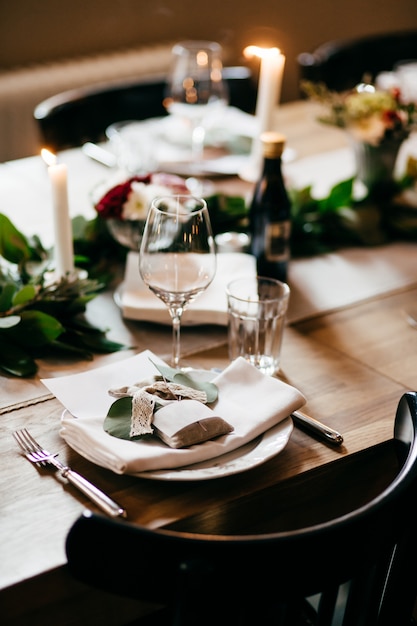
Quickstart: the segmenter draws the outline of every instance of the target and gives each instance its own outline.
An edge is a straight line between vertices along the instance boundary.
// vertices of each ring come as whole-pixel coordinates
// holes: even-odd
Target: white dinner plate
[[[175,174],[184,177],[196,176],[200,177],[219,176],[236,176],[243,170],[250,160],[250,155],[234,154],[229,154],[217,158],[202,160],[200,164],[193,161],[183,161],[179,160],[165,161],[159,164],[160,169],[165,172]]]
[[[245,445],[226,454],[198,463],[178,468],[155,470],[129,474],[133,476],[152,480],[167,481],[199,481],[213,479],[228,476],[246,471],[264,463],[281,452],[287,444],[293,429],[293,420],[289,417]],[[93,462],[81,450],[74,448],[76,452]],[[71,416],[70,412],[65,408],[63,416]],[[71,443],[66,442],[71,448]]]
[[[205,480],[228,476],[246,471],[262,464],[282,451],[287,444],[293,429],[293,423],[291,418],[287,418],[280,423],[249,443],[231,452],[206,461],[180,468],[151,471],[135,474],[135,476],[152,480],[175,481],[194,481]]]

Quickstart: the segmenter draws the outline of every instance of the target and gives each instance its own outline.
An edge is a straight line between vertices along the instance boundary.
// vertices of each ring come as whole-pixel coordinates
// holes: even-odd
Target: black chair
[[[60,93],[38,104],[34,111],[34,117],[37,122],[43,144],[55,152],[66,148],[77,147],[88,141],[97,142],[105,139],[105,130],[112,123],[129,120],[140,120],[167,115],[163,102],[167,83],[165,76],[159,76],[151,79],[121,82],[76,89]],[[256,85],[249,69],[243,67],[225,67],[223,74],[229,89],[230,104],[251,113],[256,109]]]
[[[151,623],[194,626],[233,626],[274,624],[289,626],[307,625],[330,626],[336,608],[344,614],[343,626],[407,626],[413,623],[411,616],[417,589],[416,495],[417,491],[417,392],[408,392],[402,396],[397,409],[393,440],[366,453],[346,458],[349,462],[343,471],[343,459],[337,460],[323,476],[323,470],[313,472],[303,487],[304,501],[298,502],[302,517],[294,515],[292,525],[284,530],[254,534],[194,534],[190,529],[200,528],[201,520],[191,519],[182,531],[175,528],[153,530],[87,512],[75,522],[67,537],[66,548],[69,569],[76,578],[96,588],[166,606]],[[389,464],[380,454],[392,451],[393,473],[384,486],[368,500],[346,510],[350,484],[354,493],[365,491],[367,469],[373,468],[375,480],[381,475],[378,457],[385,472]],[[275,506],[290,509],[292,488],[286,488],[279,497],[269,488],[247,507],[248,516],[261,517],[263,504],[271,517]],[[321,504],[327,502],[334,511],[337,500],[344,508],[339,516],[312,523],[312,508],[324,518]],[[305,599],[313,596],[321,599],[313,612],[311,603]],[[237,499],[235,517],[244,523]],[[355,468],[361,487],[352,484]],[[341,588],[346,591],[343,603],[337,600]],[[221,519],[221,510],[215,512],[214,519]],[[295,489],[294,502],[300,496]],[[306,493],[310,494],[310,502],[306,501]],[[268,524],[276,524],[270,517]]]
[[[351,89],[361,82],[365,75],[372,80],[382,71],[391,71],[399,61],[417,59],[417,30],[409,30],[368,36],[358,38],[327,42],[321,45],[312,53],[305,52],[300,54],[297,58],[301,80],[324,83],[330,90],[339,91]]]

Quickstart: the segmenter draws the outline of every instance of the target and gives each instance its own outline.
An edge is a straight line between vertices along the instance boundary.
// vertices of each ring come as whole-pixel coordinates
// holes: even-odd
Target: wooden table
[[[26,381],[1,377],[0,453],[1,457],[0,498],[1,503],[0,610],[3,624],[44,624],[47,615],[48,623],[121,625],[153,608],[142,603],[122,601],[114,596],[93,591],[72,580],[66,571],[64,543],[69,528],[85,507],[93,508],[89,501],[47,471],[37,470],[21,457],[12,437],[13,430],[25,426],[49,449],[59,452],[61,460],[74,467],[122,504],[128,511],[129,520],[152,527],[168,526],[217,532],[268,529],[276,521],[267,516],[271,495],[286,508],[291,499],[291,486],[307,480],[312,472],[322,471],[336,476],[339,468],[365,451],[377,449],[391,439],[396,408],[402,393],[417,387],[417,332],[406,323],[403,311],[414,307],[417,297],[417,266],[415,284],[288,326],[285,333],[281,377],[300,389],[308,399],[305,411],[344,433],[344,445],[339,448],[330,447],[295,428],[283,453],[246,473],[220,479],[186,483],[168,483],[116,475],[85,460],[66,445],[59,435],[59,424],[63,406],[48,394],[38,379]],[[169,351],[171,337],[170,328],[123,320],[109,293],[92,301],[91,316],[109,321],[112,337],[135,340],[135,350],[108,356],[93,363],[42,363],[40,376],[66,373],[125,357],[147,347],[164,357]],[[182,340],[188,359],[200,367],[222,367],[227,364],[226,331],[223,327],[184,328]],[[317,147],[320,136],[311,118],[306,119],[306,109],[299,103],[281,112],[278,123],[287,113],[288,135],[300,151],[309,127],[315,139],[312,143]],[[388,479],[378,464],[375,479],[375,489]],[[253,518],[250,513],[254,501],[260,514]],[[16,162],[16,168],[24,170],[22,162]],[[226,186],[240,184],[228,180]],[[12,164],[5,164],[10,172]]]

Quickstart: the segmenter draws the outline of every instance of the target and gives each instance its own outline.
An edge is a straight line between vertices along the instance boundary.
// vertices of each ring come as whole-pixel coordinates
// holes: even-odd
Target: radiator
[[[168,70],[171,60],[171,50],[173,43],[94,56],[20,68],[10,71],[0,73],[0,162],[38,154],[42,146],[36,122],[33,117],[33,112],[37,104],[51,96],[66,90],[95,84],[116,82],[121,79],[131,79],[164,73]]]

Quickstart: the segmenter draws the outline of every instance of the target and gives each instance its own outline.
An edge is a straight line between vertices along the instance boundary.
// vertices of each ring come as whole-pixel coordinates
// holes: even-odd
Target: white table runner
[[[292,323],[324,313],[336,310],[350,305],[369,300],[379,295],[397,291],[409,286],[417,285],[417,243],[395,243],[371,248],[353,248],[309,258],[293,260],[290,266],[289,281],[291,288],[290,304],[288,314],[288,322]]]

